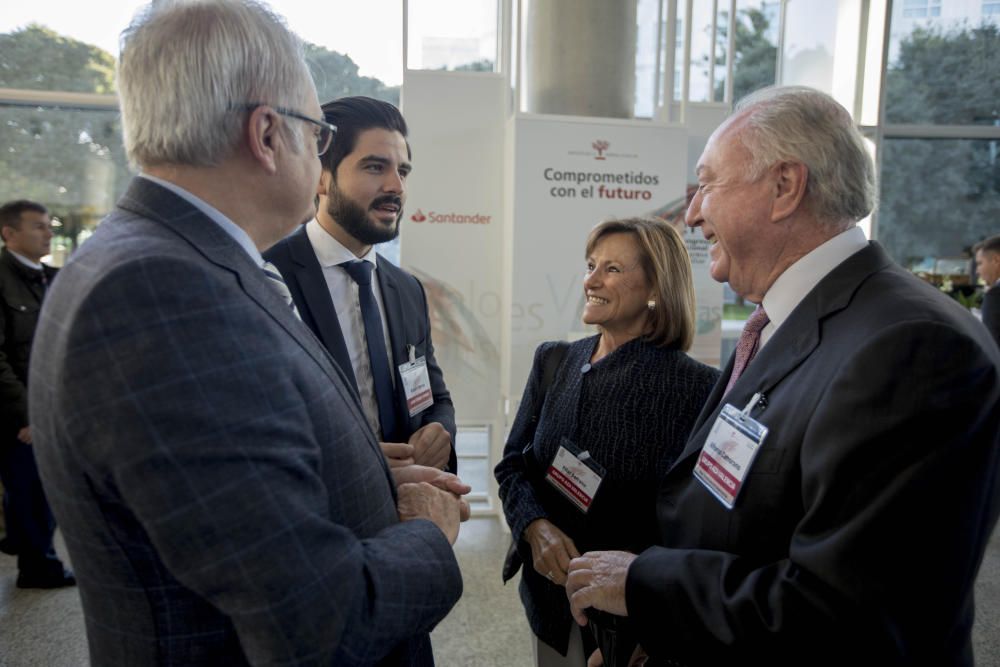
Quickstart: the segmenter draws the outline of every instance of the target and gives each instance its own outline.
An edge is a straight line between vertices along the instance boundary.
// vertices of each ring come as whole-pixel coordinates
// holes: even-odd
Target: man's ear
[[[317,185],[316,196],[326,196],[329,191],[329,187],[332,180],[332,173],[324,168],[321,170],[320,177]]]
[[[277,171],[276,151],[281,139],[279,135],[281,125],[281,121],[277,113],[265,104],[256,108],[251,112],[247,122],[246,133],[247,145],[252,156],[268,173],[272,174]]]
[[[772,208],[771,221],[777,221],[785,219],[792,215],[800,206],[805,195],[808,178],[808,168],[802,163],[782,161],[771,168],[776,171],[775,198]]]

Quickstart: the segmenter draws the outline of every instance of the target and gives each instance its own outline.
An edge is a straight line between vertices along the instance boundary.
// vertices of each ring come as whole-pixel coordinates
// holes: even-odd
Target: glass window
[[[47,107],[24,108],[1,106],[3,118],[0,128],[0,201],[31,199],[44,204],[56,219],[52,263],[58,266],[62,264],[67,254],[89,236],[99,221],[110,209],[132,175],[124,155],[118,111],[84,110]]]
[[[941,8],[941,0],[903,0],[903,18],[918,18],[935,17],[940,16]]]
[[[982,15],[1000,15],[1000,2],[992,1],[984,1],[982,7]]]
[[[85,239],[123,191],[132,174],[125,159],[115,97],[114,67],[119,35],[145,0],[119,0],[102,3],[99,14],[85,3],[41,2],[13,4],[0,15],[0,88],[27,91],[46,91],[46,95],[10,95],[0,100],[0,202],[22,197],[37,200],[49,207],[57,221],[52,263],[60,264],[63,256]],[[275,0],[271,5],[307,43],[306,52],[322,101],[353,94],[364,94],[398,103],[402,78],[401,47],[402,11],[399,0],[368,0],[360,17],[354,4],[341,0],[325,3],[318,11],[315,2],[303,0]],[[381,249],[398,263],[398,240]],[[350,13],[352,21],[317,20],[317,10],[322,20]]]
[[[17,3],[8,1],[0,15],[0,87],[21,89],[82,92],[107,94],[113,92],[114,59],[117,55],[119,34],[127,26],[136,10],[147,3],[142,0],[110,0],[102,2],[99,13],[88,3],[72,3],[45,1]]]
[[[735,29],[733,85],[733,102],[756,90],[774,84],[776,79],[778,33],[780,17],[780,1],[738,0]]]
[[[1000,125],[1000,29],[997,22],[984,22],[973,25],[962,22],[949,27],[941,26],[930,28],[918,26],[904,32],[891,31],[890,60],[886,75],[886,118],[888,123],[965,125]]]
[[[311,0],[271,0],[270,5],[278,13],[286,18],[288,26],[306,42],[306,53],[321,103],[346,95],[366,95],[399,104],[399,86],[402,81],[402,6],[399,0],[367,0],[362,6],[346,0],[332,0],[319,4]]]
[[[696,102],[706,102],[712,100],[711,80],[711,56],[714,40],[712,29],[712,3],[706,2],[695,2],[692,7],[691,56],[690,78],[689,89],[689,101]]]
[[[713,81],[712,102],[725,102],[725,93],[729,54],[729,14],[728,3],[718,3],[716,18],[716,28],[715,55],[713,73]]]
[[[637,42],[635,70],[636,74],[634,115],[638,118],[651,118],[654,113],[655,102],[654,98],[659,86],[657,64],[657,40],[660,34],[659,2],[655,0],[639,0],[637,7]]]
[[[837,3],[789,0],[786,7],[784,34],[785,38],[782,57],[782,83],[788,85],[808,85],[827,92],[832,92],[837,23]]]
[[[497,0],[410,0],[408,20],[408,43],[407,66],[412,69],[497,72],[498,6]]]
[[[881,193],[876,237],[898,263],[915,271],[932,271],[940,259],[968,257],[970,247],[984,238],[996,233],[1000,212],[1000,140],[896,139],[886,139],[882,144]]]
[[[684,12],[687,6],[683,3],[677,3],[677,10],[676,29],[675,31],[676,39],[674,65],[673,90],[673,99],[677,101],[681,100],[683,96],[684,83],[687,77],[688,71],[684,66],[684,55],[686,35],[685,19]],[[665,48],[669,48],[669,44],[665,44]]]

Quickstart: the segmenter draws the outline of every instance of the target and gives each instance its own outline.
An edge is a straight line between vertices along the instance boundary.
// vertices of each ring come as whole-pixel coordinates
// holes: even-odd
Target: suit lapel
[[[742,409],[757,391],[766,395],[810,356],[820,343],[822,320],[847,307],[858,287],[872,274],[888,265],[890,260],[876,243],[870,243],[868,247],[854,254],[829,273],[799,304],[753,360],[747,370],[736,382],[728,395],[722,396],[734,364],[732,356],[700,415],[684,450],[674,466],[701,450],[708,433],[720,412],[724,401]]]
[[[320,338],[348,380],[351,387],[357,392],[357,384],[342,332],[322,268],[306,232],[304,225],[287,240],[291,259],[295,266],[295,273],[293,277],[301,293],[310,317],[314,322]]]

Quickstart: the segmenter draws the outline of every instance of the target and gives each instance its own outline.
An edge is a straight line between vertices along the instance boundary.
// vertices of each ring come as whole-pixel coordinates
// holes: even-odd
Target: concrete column
[[[524,81],[527,112],[598,117],[633,118],[635,80],[636,24],[636,0],[527,0]]]

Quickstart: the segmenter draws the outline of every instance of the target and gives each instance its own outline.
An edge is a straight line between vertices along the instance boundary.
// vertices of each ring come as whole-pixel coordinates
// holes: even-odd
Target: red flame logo
[[[411,220],[414,222],[420,223],[425,221],[427,219],[420,209],[419,209],[411,216]]]

